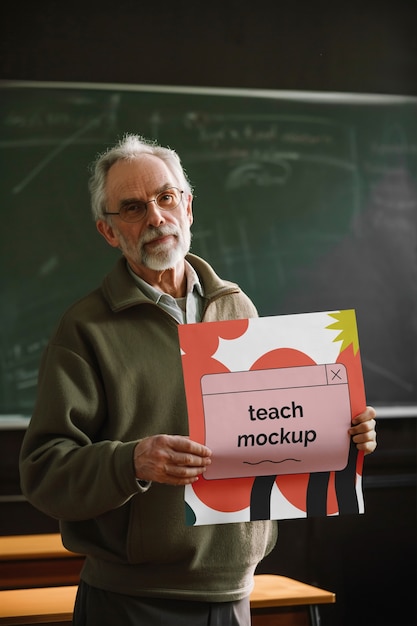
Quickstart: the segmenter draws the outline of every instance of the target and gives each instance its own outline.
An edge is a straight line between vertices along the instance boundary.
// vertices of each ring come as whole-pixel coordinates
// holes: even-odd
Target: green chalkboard
[[[347,308],[356,308],[368,401],[376,403],[417,403],[417,100],[411,98],[340,94],[297,93],[110,85],[2,83],[0,108],[2,293],[1,330],[0,412],[30,415],[36,391],[36,378],[40,355],[59,316],[72,301],[97,286],[118,255],[97,233],[90,215],[87,185],[89,164],[95,156],[127,132],[137,132],[177,149],[195,189],[192,251],[210,261],[221,276],[238,282],[255,302],[261,315]]]

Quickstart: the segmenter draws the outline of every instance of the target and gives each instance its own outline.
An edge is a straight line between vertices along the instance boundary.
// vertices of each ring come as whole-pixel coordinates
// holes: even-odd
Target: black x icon
[[[333,375],[332,380],[335,380],[335,378],[339,378],[337,379],[342,380],[340,374],[339,376],[340,369],[336,371],[336,372],[332,370],[331,371]]]

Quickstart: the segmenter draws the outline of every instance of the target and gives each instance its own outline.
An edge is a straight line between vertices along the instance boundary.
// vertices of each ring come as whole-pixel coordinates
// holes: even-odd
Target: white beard
[[[191,237],[189,229],[188,232],[178,231],[177,236],[176,245],[173,247],[167,247],[167,245],[162,244],[159,246],[153,247],[152,251],[148,251],[142,247],[142,264],[149,269],[156,271],[163,271],[174,267],[183,259],[190,249]]]
[[[191,232],[187,219],[181,219],[178,227],[171,225],[167,225],[155,228],[151,227],[144,233],[135,246],[134,246],[118,233],[120,238],[123,243],[122,250],[126,256],[132,258],[138,265],[142,265],[154,271],[163,271],[175,267],[178,263],[184,259],[190,248],[191,242]],[[156,238],[165,236],[171,234],[174,238],[174,242],[162,243],[158,245],[154,245],[151,250],[146,250],[146,244]]]

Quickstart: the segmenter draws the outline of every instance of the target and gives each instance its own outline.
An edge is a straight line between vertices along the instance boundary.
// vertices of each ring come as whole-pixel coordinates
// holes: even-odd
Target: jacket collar
[[[151,303],[152,301],[140,290],[128,271],[125,258],[121,257],[117,262],[114,268],[105,277],[102,283],[102,292],[111,309],[115,312],[144,303]],[[221,279],[214,271],[208,263],[199,257],[193,254],[189,254],[185,257],[198,274],[201,283],[203,288],[204,296],[207,301],[219,296],[222,292],[239,291],[238,285]]]

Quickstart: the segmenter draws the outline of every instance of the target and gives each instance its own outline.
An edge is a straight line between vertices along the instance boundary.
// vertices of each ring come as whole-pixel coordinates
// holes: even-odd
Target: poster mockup
[[[185,488],[186,523],[197,525],[266,519],[284,519],[363,512],[362,480],[363,454],[358,452],[348,434],[352,418],[364,410],[366,405],[355,310],[344,310],[181,325],[179,335],[191,438],[208,446],[212,451],[212,464],[197,482]]]

